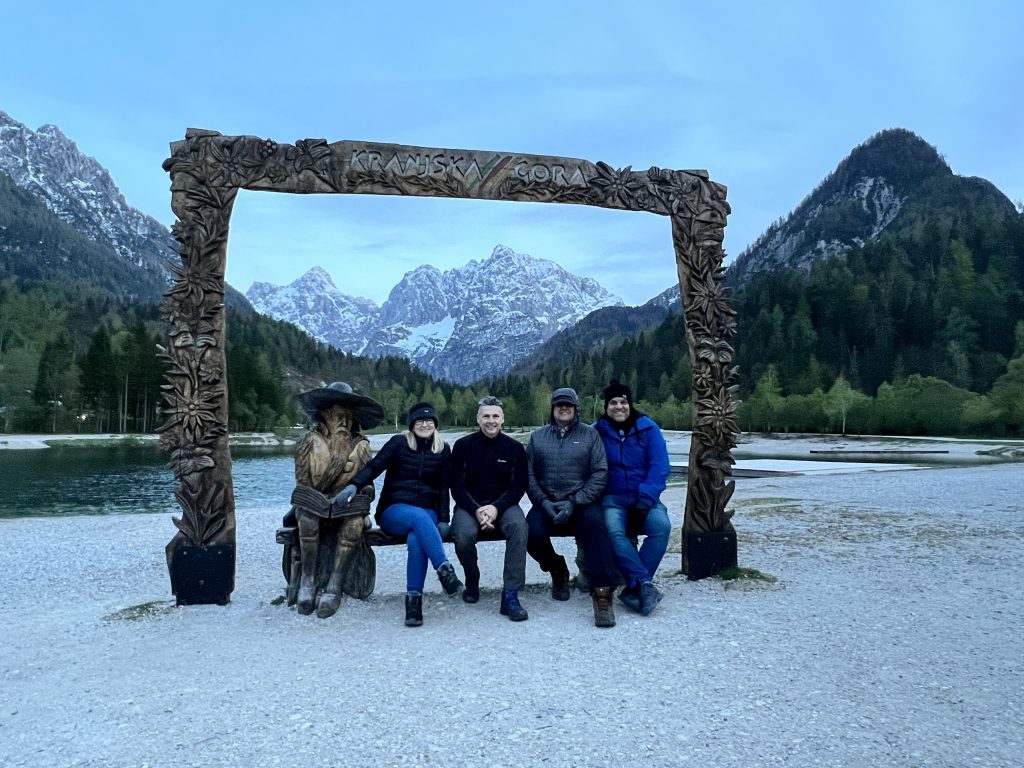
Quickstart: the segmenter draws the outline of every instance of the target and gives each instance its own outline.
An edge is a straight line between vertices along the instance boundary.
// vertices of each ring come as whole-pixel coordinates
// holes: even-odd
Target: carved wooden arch
[[[331,144],[316,138],[285,145],[251,136],[225,136],[213,131],[189,129],[184,140],[171,144],[171,157],[162,165],[172,178],[172,207],[178,219],[171,232],[179,243],[180,262],[172,265],[176,279],[166,294],[165,314],[170,326],[168,347],[162,353],[169,365],[164,392],[170,418],[160,427],[161,445],[171,453],[169,465],[180,485],[175,493],[183,514],[173,522],[179,530],[166,548],[174,584],[176,552],[218,549],[230,566],[228,595],[234,586],[235,511],[227,430],[228,413],[225,348],[224,280],[229,219],[238,189],[296,193],[359,193],[581,204],[622,210],[645,211],[670,217],[693,378],[692,431],[683,534],[731,530],[727,505],[733,491],[731,450],[738,432],[731,340],[737,328],[723,283],[723,239],[729,207],[725,189],[701,170],[621,169],[572,158],[344,141]],[[690,574],[685,547],[682,568]]]

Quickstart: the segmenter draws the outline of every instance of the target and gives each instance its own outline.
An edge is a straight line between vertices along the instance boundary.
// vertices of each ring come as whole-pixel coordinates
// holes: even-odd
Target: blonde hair
[[[431,453],[441,453],[445,447],[445,443],[435,425],[431,449]],[[408,447],[412,450],[417,450],[416,435],[410,430],[406,430],[404,433]]]

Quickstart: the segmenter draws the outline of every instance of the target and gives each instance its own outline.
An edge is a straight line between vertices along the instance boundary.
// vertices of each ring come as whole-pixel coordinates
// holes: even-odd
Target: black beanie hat
[[[407,424],[409,429],[411,430],[415,421],[423,419],[433,419],[436,428],[439,424],[436,412],[432,404],[425,402],[419,402],[411,407],[408,414]]]
[[[603,391],[604,405],[606,410],[610,400],[616,397],[625,397],[632,409],[633,403],[633,399],[631,390],[629,386],[621,383],[617,380],[613,379]]]

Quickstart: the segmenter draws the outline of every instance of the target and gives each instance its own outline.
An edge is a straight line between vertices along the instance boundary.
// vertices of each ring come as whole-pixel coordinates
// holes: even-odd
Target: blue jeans
[[[378,517],[378,522],[382,530],[391,535],[407,535],[407,591],[422,593],[425,582],[428,558],[435,570],[448,560],[437,525],[436,511],[401,503],[390,505]]]
[[[602,501],[605,524],[611,541],[614,558],[617,566],[627,581],[627,586],[633,587],[643,582],[652,580],[667,549],[671,526],[666,507],[660,501],[645,514],[618,506],[614,498],[606,496]],[[638,552],[633,546],[627,534],[627,527],[633,531],[644,534],[645,538]]]

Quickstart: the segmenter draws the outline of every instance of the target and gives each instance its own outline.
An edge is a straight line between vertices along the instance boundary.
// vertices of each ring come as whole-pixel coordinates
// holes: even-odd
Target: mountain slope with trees
[[[954,175],[934,149],[908,131],[884,131],[854,150],[785,222],[776,223],[729,271],[740,330],[733,344],[741,378],[745,429],[856,429],[864,431],[1020,432],[1022,425],[1009,393],[1016,391],[1024,345],[1024,215],[987,180]],[[688,417],[674,406],[689,396],[683,319],[672,315],[654,329],[596,351],[568,348],[561,357],[552,356],[521,381],[501,382],[509,391],[525,392],[537,380],[578,386],[584,394],[598,393],[611,374],[631,383],[638,397],[670,424],[686,425]],[[884,189],[887,206],[872,203],[864,191]],[[834,248],[800,251],[797,243],[832,243]]]

